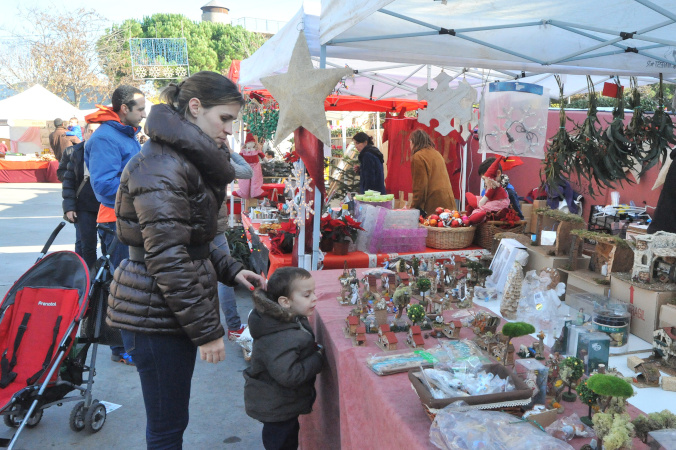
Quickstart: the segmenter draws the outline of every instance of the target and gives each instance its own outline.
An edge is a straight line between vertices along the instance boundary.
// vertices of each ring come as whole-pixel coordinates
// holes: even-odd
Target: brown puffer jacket
[[[166,105],[155,105],[147,119],[146,132],[150,138],[139,153],[131,159],[123,171],[115,205],[118,238],[126,245],[145,248],[145,264],[125,259],[116,270],[111,284],[107,322],[111,326],[132,331],[157,334],[186,334],[198,347],[225,335],[219,317],[217,290],[217,280],[232,286],[237,273],[242,270],[242,265],[211,244],[216,235],[218,210],[224,199],[226,185],[235,177],[227,150],[218,147],[213,140]],[[210,258],[192,260],[187,249],[210,244]]]

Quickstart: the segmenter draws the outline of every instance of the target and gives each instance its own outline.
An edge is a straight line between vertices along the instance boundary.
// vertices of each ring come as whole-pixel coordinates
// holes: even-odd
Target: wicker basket
[[[492,249],[493,241],[495,234],[507,232],[516,233],[523,233],[527,222],[523,221],[515,222],[514,227],[501,228],[504,226],[508,226],[511,222],[495,221],[487,221],[477,225],[477,231],[475,235],[474,243],[483,248],[490,250]]]
[[[472,226],[466,227],[447,228],[431,227],[427,226],[428,234],[427,233],[426,243],[427,247],[446,250],[451,249],[460,249],[469,247],[471,245],[475,235],[476,227]]]

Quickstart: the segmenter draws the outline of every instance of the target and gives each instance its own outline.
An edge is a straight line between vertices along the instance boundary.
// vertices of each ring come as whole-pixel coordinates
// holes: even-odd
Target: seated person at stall
[[[470,224],[478,224],[484,221],[488,212],[499,212],[510,207],[510,199],[508,193],[502,186],[499,180],[501,179],[502,169],[500,164],[502,157],[496,158],[492,158],[483,162],[478,171],[484,182],[486,189],[483,196],[478,196],[471,193],[466,193],[467,212]]]
[[[510,204],[521,220],[525,219],[521,210],[519,196],[514,187],[510,182],[509,177],[505,174],[501,168],[498,171],[497,179],[508,194],[510,200]],[[489,157],[479,167],[478,172],[480,176],[483,176],[496,159],[495,157]],[[509,170],[509,167],[503,167],[506,161],[503,159],[499,166],[505,170]],[[519,165],[522,163],[517,157],[518,163],[514,165]],[[516,158],[514,157],[510,157],[509,159]],[[482,193],[483,196],[485,190]]]

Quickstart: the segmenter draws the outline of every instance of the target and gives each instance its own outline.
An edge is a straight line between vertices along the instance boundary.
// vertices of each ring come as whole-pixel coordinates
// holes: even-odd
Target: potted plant
[[[597,403],[599,396],[594,391],[589,388],[587,379],[582,382],[575,388],[580,399],[583,403],[588,405],[588,416],[579,419],[584,423],[589,426],[593,426],[592,417],[592,407]]]
[[[419,304],[409,305],[407,312],[408,319],[415,325],[422,322],[425,317],[425,310],[423,306]]]
[[[574,402],[577,397],[575,393],[571,391],[572,387],[578,383],[584,372],[584,364],[582,360],[575,357],[571,356],[562,360],[559,365],[559,375],[564,384],[568,387],[568,391],[562,394],[562,400],[569,402]]]
[[[332,243],[332,250],[334,254],[340,255],[344,255],[348,253],[348,247],[350,242],[356,242],[357,234],[357,230],[365,230],[361,227],[361,223],[356,221],[350,216],[344,216],[338,219],[334,219],[328,214],[321,217],[320,228],[323,241]]]
[[[501,332],[503,335],[508,337],[507,344],[505,348],[505,353],[503,359],[503,366],[507,359],[507,355],[509,352],[512,338],[524,336],[535,332],[534,326],[528,323],[524,322],[511,322],[504,325]]]

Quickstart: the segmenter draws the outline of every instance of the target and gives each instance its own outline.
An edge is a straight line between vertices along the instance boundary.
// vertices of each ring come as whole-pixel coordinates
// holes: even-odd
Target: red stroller
[[[84,261],[74,252],[62,251],[43,256],[66,222],[62,222],[51,235],[36,263],[13,285],[0,304],[0,412],[7,426],[18,429],[11,439],[0,439],[0,447],[12,448],[24,428],[38,425],[46,408],[72,401],[78,401],[70,415],[70,425],[73,430],[80,431],[87,427],[91,432],[98,432],[106,421],[106,407],[91,396],[99,335],[106,308],[96,304],[106,300],[100,285],[110,276],[108,255],[102,257],[94,284],[90,287],[89,271]],[[89,337],[76,337],[86,313],[90,328],[95,328]],[[85,365],[88,350],[92,343],[94,347],[89,368]],[[76,389],[80,395],[65,397]],[[93,309],[88,306],[91,298]],[[87,380],[82,376],[88,372]]]

